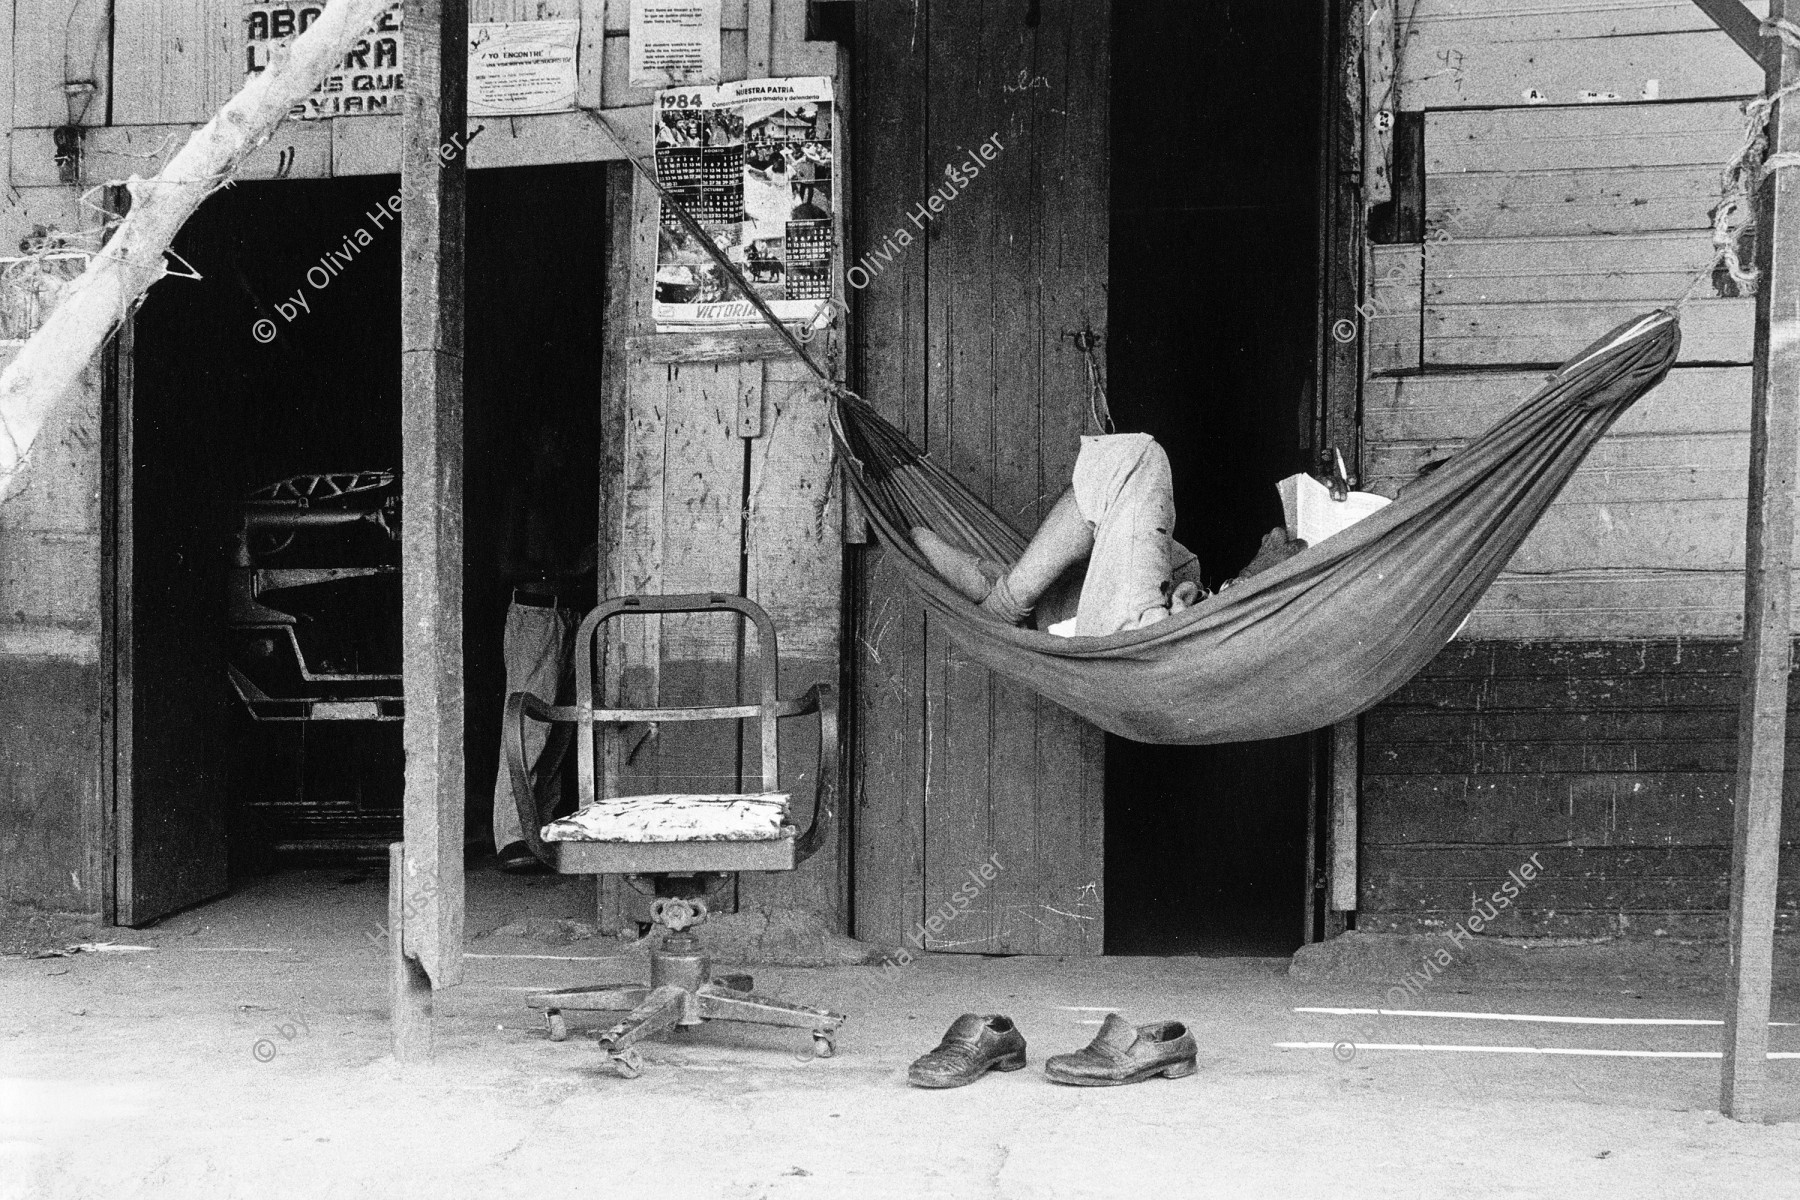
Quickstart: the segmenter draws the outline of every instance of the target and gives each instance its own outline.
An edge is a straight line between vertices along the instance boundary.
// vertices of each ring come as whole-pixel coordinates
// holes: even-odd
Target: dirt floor
[[[1800,1059],[1772,1062],[1780,1124],[1740,1125],[1716,1113],[1717,1060],[1380,1049],[1408,1045],[1705,1051],[1717,1049],[1717,1026],[1595,1025],[1297,1012],[1304,1007],[1374,1008],[1411,952],[1393,944],[1306,962],[1296,976],[1285,959],[921,959],[889,979],[872,966],[756,969],[758,989],[849,1013],[834,1059],[813,1060],[805,1035],[716,1025],[646,1046],[643,1077],[618,1079],[586,1037],[554,1045],[521,1000],[531,989],[628,979],[641,961],[576,925],[587,909],[584,881],[472,876],[468,982],[438,997],[437,1056],[428,1066],[402,1068],[388,1055],[381,877],[291,872],[147,930],[37,927],[10,950],[43,953],[66,934],[92,947],[58,957],[0,959],[0,1197],[693,1197],[739,1200],[1126,1197],[1744,1197],[1800,1197]],[[1715,957],[1701,951],[1507,950],[1530,961],[1436,977],[1414,1009],[1568,1016],[1717,1018],[1722,1006]],[[1056,1087],[1036,1067],[1044,1056],[1083,1045],[1110,1008],[1137,1020],[1183,1018],[1201,1035],[1199,1076],[1102,1091]],[[1008,1012],[1028,1035],[1033,1068],[944,1093],[908,1088],[904,1069],[962,1011]],[[1781,993],[1776,1019],[1800,1021],[1800,989]],[[1800,1052],[1800,1027],[1773,1030],[1776,1051]]]

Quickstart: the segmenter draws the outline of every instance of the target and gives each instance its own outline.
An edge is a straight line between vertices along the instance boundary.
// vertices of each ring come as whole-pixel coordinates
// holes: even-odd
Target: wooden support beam
[[[430,980],[416,959],[407,956],[403,947],[406,901],[404,843],[391,843],[389,849],[389,888],[387,953],[389,964],[390,1012],[392,1048],[396,1058],[402,1062],[418,1062],[429,1058],[432,1041],[432,989]]]
[[[1320,342],[1315,373],[1319,383],[1313,432],[1313,470],[1327,470],[1332,449],[1340,449],[1353,476],[1360,473],[1360,399],[1366,329],[1360,315],[1365,223],[1361,192],[1364,146],[1362,62],[1363,50],[1362,4],[1327,6],[1322,17],[1325,43],[1331,48],[1321,99],[1321,172],[1326,184],[1320,195],[1318,252],[1323,274],[1318,313]]]
[[[1766,62],[1770,45],[1761,36],[1759,18],[1740,0],[1694,0],[1695,4],[1757,62]]]
[[[630,384],[634,341],[641,352],[656,343],[650,312],[660,216],[660,200],[629,164],[620,161],[608,169],[604,212],[608,225],[601,400],[601,559],[600,599],[641,592],[644,586],[633,577],[621,553],[630,512],[629,495],[633,482],[627,468]],[[619,934],[627,925],[625,886],[622,875],[595,876],[597,927],[606,935]],[[608,729],[603,738],[603,785],[605,795],[619,795],[621,775],[630,753],[618,729]],[[623,651],[620,628],[608,629],[608,677],[600,686],[617,695]]]
[[[1365,0],[1363,77],[1364,81],[1365,161],[1363,178],[1365,207],[1371,208],[1389,201],[1393,195],[1391,178],[1394,160],[1394,137],[1395,115],[1399,107],[1396,68],[1396,25],[1394,0]]]
[[[1358,890],[1358,830],[1360,763],[1360,718],[1352,718],[1333,726],[1331,733],[1331,759],[1329,821],[1327,836],[1329,910],[1340,913],[1354,912],[1357,908]]]
[[[1746,549],[1743,669],[1731,882],[1730,939],[1731,995],[1726,1017],[1720,1108],[1739,1120],[1761,1120],[1766,1110],[1768,1032],[1791,651],[1792,572],[1797,458],[1800,454],[1800,169],[1770,171],[1757,198],[1757,261],[1759,269]],[[1771,154],[1800,154],[1800,105],[1784,100],[1772,114],[1769,136]],[[1770,72],[1770,92],[1800,80],[1800,51],[1783,44]],[[1800,17],[1800,0],[1775,0],[1775,16]]]
[[[463,535],[463,329],[466,69],[467,0],[405,0],[405,89],[401,184],[402,553],[405,786],[402,922],[391,934],[438,990],[460,982],[464,900]]]

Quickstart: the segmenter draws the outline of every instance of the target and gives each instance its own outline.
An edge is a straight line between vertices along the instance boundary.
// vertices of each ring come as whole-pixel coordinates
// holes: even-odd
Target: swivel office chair
[[[576,636],[576,699],[572,706],[556,706],[526,691],[510,694],[505,711],[506,755],[526,842],[536,856],[558,874],[622,874],[636,889],[654,891],[650,915],[665,932],[651,955],[647,984],[579,988],[533,994],[526,1005],[544,1011],[551,1041],[567,1039],[566,1011],[628,1011],[624,1019],[597,1037],[617,1073],[634,1079],[643,1068],[635,1043],[673,1028],[720,1020],[809,1029],[817,1056],[830,1057],[843,1015],[755,994],[749,975],[711,976],[710,963],[690,930],[708,917],[707,891],[738,871],[791,871],[817,851],[833,829],[838,784],[838,721],[836,691],[829,684],[816,684],[795,701],[780,699],[777,639],[773,621],[759,605],[734,595],[627,596],[607,601],[588,614]],[[754,704],[680,708],[607,708],[597,702],[597,682],[606,679],[604,625],[615,618],[732,611],[753,624],[759,645],[760,700]],[[762,792],[601,797],[596,784],[596,736],[604,728],[645,723],[751,720],[759,724]],[[579,808],[573,816],[545,825],[538,793],[546,781],[533,779],[524,755],[525,721],[575,725]],[[819,720],[819,748],[813,818],[803,834],[787,821],[788,794],[780,789],[778,743],[781,720],[813,715]]]

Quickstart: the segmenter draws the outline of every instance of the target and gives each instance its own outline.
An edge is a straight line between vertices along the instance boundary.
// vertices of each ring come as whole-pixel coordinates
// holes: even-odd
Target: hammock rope
[[[1748,101],[1745,106],[1745,134],[1743,143],[1722,170],[1720,202],[1713,212],[1715,258],[1694,277],[1677,302],[1677,308],[1685,305],[1703,280],[1722,267],[1745,294],[1752,294],[1759,280],[1759,270],[1743,264],[1743,241],[1756,226],[1753,198],[1763,179],[1773,172],[1800,167],[1800,154],[1788,152],[1768,153],[1768,127],[1775,107],[1800,90],[1800,82]],[[1787,19],[1771,18],[1762,20],[1758,29],[1763,38],[1779,39],[1789,48],[1800,50],[1800,26]]]
[[[1661,309],[1622,325],[1576,356],[1515,412],[1374,515],[1256,576],[1150,627],[1098,638],[1066,638],[1003,624],[982,612],[936,574],[911,541],[910,528],[922,526],[984,558],[1011,563],[1027,540],[857,396],[841,395],[833,416],[846,478],[866,509],[889,558],[965,655],[1118,735],[1146,742],[1200,744],[1278,737],[1328,726],[1374,706],[1407,681],[1446,645],[1597,441],[1629,406],[1663,379],[1679,353],[1679,325],[1673,310]]]

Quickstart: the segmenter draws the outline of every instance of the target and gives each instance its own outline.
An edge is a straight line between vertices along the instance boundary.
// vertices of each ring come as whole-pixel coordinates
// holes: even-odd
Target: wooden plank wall
[[[1456,642],[1398,695],[1364,718],[1362,884],[1357,926],[1363,930],[1420,932],[1464,920],[1477,897],[1487,897],[1525,860],[1536,853],[1543,872],[1492,928],[1502,935],[1723,937],[1727,902],[1740,676],[1735,642]],[[1784,847],[1779,923],[1783,933],[1800,930],[1800,847],[1791,834]],[[1800,819],[1800,777],[1790,769],[1784,830]],[[1789,764],[1800,764],[1800,744],[1789,743]]]
[[[106,910],[105,752],[101,704],[98,375],[65,426],[45,430],[27,488],[0,516],[0,803],[0,896],[97,914]],[[608,327],[607,478],[625,465],[625,396],[633,394],[645,419],[669,420],[665,393],[700,468],[670,472],[679,515],[654,526],[677,539],[715,534],[730,546],[720,578],[737,591],[748,567],[753,594],[768,600],[787,636],[789,683],[837,680],[838,497],[824,486],[823,401],[776,363],[723,368],[646,366],[643,390],[628,389],[625,340],[643,332],[652,274],[642,253],[654,253],[655,205],[627,176],[613,178],[614,208],[625,210],[618,247],[639,256],[614,287]],[[128,6],[103,0],[24,0],[0,5],[0,131],[10,188],[0,190],[0,245],[11,249],[37,225],[80,231],[98,218],[78,197],[93,184],[154,171],[242,83],[242,5],[232,0],[149,0]],[[618,131],[641,152],[648,150],[650,92],[627,86],[628,5],[615,0],[471,0],[474,21],[581,17],[580,104],[611,109]],[[246,178],[317,178],[398,171],[399,117],[355,117],[322,122],[289,122],[244,165]],[[805,0],[723,0],[725,77],[837,74],[839,47],[805,40]],[[619,159],[619,151],[583,114],[573,112],[498,121],[469,150],[474,168]],[[708,442],[703,400],[722,376],[757,378],[772,437],[762,444]],[[842,915],[843,857],[826,852],[796,879],[745,886],[757,902],[790,899]],[[98,86],[80,119],[88,128],[79,185],[60,182],[52,131],[70,120],[64,83],[91,74]],[[657,571],[634,577],[634,586],[655,590],[711,583],[702,555],[683,555],[666,584]],[[683,490],[715,450],[737,483],[714,503]],[[797,790],[810,797],[810,739],[796,735],[783,749],[797,767]],[[698,634],[666,649],[704,663],[712,643]],[[616,487],[600,501],[614,530],[626,506]],[[718,771],[736,777],[734,738]],[[755,504],[746,525],[744,481]]]
[[[69,124],[73,116],[81,126],[101,126],[108,122],[112,43],[112,5],[109,0],[18,0],[11,8],[12,71],[0,84],[0,88],[10,88],[14,127],[53,127]],[[72,109],[65,82],[91,81],[96,88],[84,98],[76,98]]]
[[[1601,442],[1451,646],[1419,678],[1363,720],[1360,929],[1421,931],[1462,919],[1534,852],[1545,870],[1493,929],[1507,934],[1719,935],[1726,901],[1737,698],[1753,304],[1705,278],[1720,166],[1742,142],[1741,97],[1761,91],[1761,71],[1691,3],[1656,0],[1422,0],[1400,36],[1400,107],[1423,115],[1424,242],[1373,248],[1368,266],[1371,347],[1364,399],[1365,471],[1371,487],[1390,494],[1482,431],[1537,387],[1545,371],[1621,318],[1673,301],[1691,285],[1680,366]]]
[[[783,695],[796,695],[815,683],[838,683],[843,509],[834,478],[827,394],[796,364],[754,358],[722,362],[659,362],[642,358],[633,364],[627,395],[618,523],[608,527],[609,595],[715,593],[749,596],[771,614],[779,634]],[[616,621],[607,652],[617,694],[644,705],[727,704],[755,700],[760,665],[753,638],[736,617],[710,614]],[[619,793],[760,791],[760,757],[755,727],[708,723],[628,730],[610,749],[609,789]],[[746,876],[740,882],[740,903],[802,907],[833,917],[842,912],[839,857],[831,845],[792,876]],[[816,787],[817,734],[807,722],[791,721],[782,729],[782,777],[804,826]],[[744,403],[760,408],[763,428],[754,438],[741,436],[737,418]]]
[[[73,403],[41,431],[19,489],[0,507],[0,899],[22,901],[53,909],[100,914],[106,901],[101,706],[101,372],[97,365],[84,374]],[[80,208],[66,189],[17,189],[0,202],[0,244],[10,252],[38,228],[74,233],[92,227],[96,215]],[[0,368],[10,361],[19,343],[0,341]]]
[[[1691,3],[1571,0],[1521,6],[1500,0],[1423,0],[1400,32],[1401,107],[1424,113],[1424,243],[1374,247],[1369,262],[1371,371],[1364,399],[1365,476],[1375,490],[1393,494],[1426,462],[1451,452],[1536,388],[1544,371],[1629,315],[1677,300],[1712,260],[1711,221],[1720,167],[1743,140],[1741,101],[1720,98],[1760,90],[1756,66]],[[1684,310],[1682,363],[1666,386],[1648,398],[1606,439],[1521,551],[1465,629],[1468,638],[1732,636],[1741,620],[1742,513],[1754,304],[1701,278]],[[1582,92],[1620,95],[1620,102],[1577,104]]]
[[[9,173],[14,186],[55,185],[58,181],[51,130],[69,120],[63,80],[87,73],[90,60],[99,86],[81,121],[92,128],[83,147],[83,178],[94,183],[150,173],[243,82],[242,5],[229,0],[152,0],[130,5],[109,4],[109,0],[25,0],[8,50],[18,53],[6,99],[13,112]],[[581,107],[617,110],[618,130],[641,152],[648,152],[650,89],[631,88],[627,70],[629,5],[617,0],[472,0],[470,19],[527,21],[578,17],[581,21],[578,100]],[[245,178],[314,178],[397,172],[400,117],[393,115],[285,123],[274,139],[247,160],[240,173]],[[769,75],[831,75],[836,69],[836,46],[805,40],[806,0],[722,0],[722,70],[726,80]],[[491,132],[470,145],[472,168],[618,159],[614,144],[582,114],[570,113],[527,116],[487,123]]]
[[[998,134],[1003,152],[859,297],[861,390],[1020,528],[1031,529],[1065,485],[1087,414],[1086,376],[1067,333],[1106,329],[1108,5],[1059,0],[1026,6],[997,0],[929,0],[916,6],[859,5],[857,248],[870,249],[899,227],[916,233],[906,214],[945,184],[944,167]],[[1103,737],[1067,712],[965,659],[905,591],[877,546],[864,558],[858,631],[859,735],[856,806],[856,928],[859,936],[893,942],[909,937],[968,881],[967,871],[997,854],[1003,872],[947,929],[923,939],[930,948],[974,952],[1097,953],[1101,950]]]
[[[827,393],[764,330],[709,336],[654,333],[650,308],[660,207],[643,180],[619,176],[608,190],[616,222],[608,314],[602,513],[606,595],[722,593],[748,596],[768,610],[779,631],[783,696],[797,695],[814,683],[839,684],[844,508],[834,477]],[[615,695],[646,703],[719,704],[755,694],[758,662],[735,618],[707,615],[615,621],[608,645],[609,686]],[[757,728],[706,724],[626,731],[605,746],[607,789],[612,792],[759,790]],[[735,27],[739,54],[726,53],[725,77],[743,78],[746,71],[836,75],[838,47],[804,40],[802,5],[728,2],[725,7],[728,46]],[[835,839],[796,873],[740,877],[735,898],[739,905],[802,907],[845,925],[848,862]],[[815,788],[816,734],[803,720],[785,723],[781,738],[782,785],[792,791],[799,823],[809,821]],[[625,80],[625,7],[607,9],[608,75]],[[637,915],[603,900],[603,918]],[[739,427],[745,409],[758,414],[750,432]],[[648,103],[645,92],[622,96],[618,103]]]
[[[204,121],[243,83],[241,4],[233,0],[156,0],[150,3],[120,5],[117,17],[114,124],[157,124]],[[629,9],[623,2],[602,7],[596,0],[471,0],[470,21],[525,21],[600,17],[603,31],[598,76],[600,90],[583,103],[597,99],[607,108],[650,103],[651,90],[629,88],[627,68]],[[726,78],[745,78],[748,53],[748,0],[724,0],[721,62]]]

